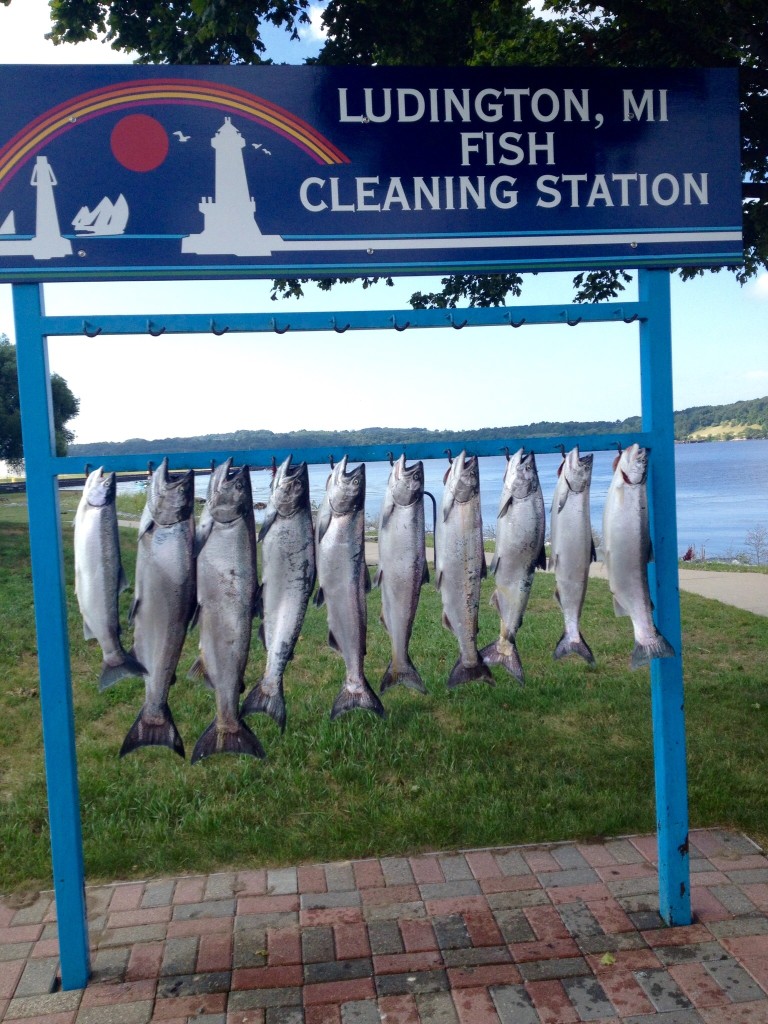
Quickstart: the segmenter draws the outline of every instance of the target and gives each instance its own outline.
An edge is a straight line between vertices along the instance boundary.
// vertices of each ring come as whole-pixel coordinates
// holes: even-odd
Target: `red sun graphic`
[[[119,120],[111,132],[110,143],[112,152],[117,161],[129,170],[140,172],[152,171],[163,163],[168,153],[169,141],[164,127],[153,117],[143,114],[130,114]]]

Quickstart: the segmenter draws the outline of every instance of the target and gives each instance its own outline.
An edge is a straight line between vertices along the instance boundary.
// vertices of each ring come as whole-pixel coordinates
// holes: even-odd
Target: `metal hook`
[[[392,320],[392,324],[395,330],[399,332],[402,332],[408,329],[410,325],[410,321],[407,320],[403,326],[398,326],[395,315],[391,318]]]
[[[290,328],[290,324],[286,324],[284,328],[280,329],[277,325],[277,320],[273,317],[270,322],[273,330],[280,335],[285,334]]]
[[[149,320],[147,322],[147,331],[154,337],[158,337],[162,335],[166,330],[166,326],[161,326],[158,330],[153,321]]]
[[[215,319],[211,319],[210,324],[210,329],[213,334],[217,336],[221,336],[227,333],[230,329],[228,325],[223,327],[221,330],[216,327]]]
[[[271,460],[271,472],[273,479],[276,475],[277,471],[277,466],[276,459],[275,455],[272,455]]]
[[[566,457],[566,451],[564,443],[560,443],[552,446],[556,449],[560,451],[563,461]]]
[[[211,459],[210,464],[210,472],[213,473],[216,467],[216,461],[215,459]]]
[[[345,333],[350,327],[350,323],[348,323],[343,327],[338,327],[335,316],[331,318],[331,323],[335,332],[341,334]]]
[[[151,476],[154,471],[154,464],[152,460],[149,460],[147,464],[147,476]]]
[[[334,457],[332,453],[329,456],[329,462],[331,470],[335,469],[334,468]]]
[[[577,325],[582,322],[583,318],[580,316],[575,319],[576,320],[571,321],[570,319],[566,318],[566,322],[568,326],[573,327]]]
[[[507,315],[507,319],[510,324],[513,328],[518,328],[522,326],[526,323],[526,318],[524,317],[519,320],[521,321],[515,321],[512,317],[511,313]]]
[[[622,453],[623,449],[621,441],[615,441],[611,444],[616,447],[619,457]]]
[[[94,328],[87,320],[84,319],[82,329],[84,334],[90,338],[94,338],[102,333],[102,327],[98,326]]]
[[[394,466],[394,456],[392,451],[388,451],[387,454],[388,459],[390,466]]]
[[[508,446],[502,446],[499,450],[503,452],[504,452],[507,463],[508,462],[510,461],[510,457],[509,448]]]
[[[451,449],[445,449],[444,452],[448,457],[449,465],[453,463],[453,458]]]
[[[86,463],[84,469],[84,477],[87,478],[90,474],[90,463]]]
[[[636,313],[628,318],[624,318],[624,323],[629,324],[640,319],[640,315]]]
[[[448,318],[451,325],[454,329],[459,330],[466,326],[469,320],[465,319],[458,325],[454,320],[453,314],[449,314]]]

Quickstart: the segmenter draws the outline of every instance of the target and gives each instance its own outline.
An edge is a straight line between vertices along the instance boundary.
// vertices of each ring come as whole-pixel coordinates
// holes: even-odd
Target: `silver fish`
[[[659,633],[653,621],[647,576],[647,565],[652,556],[649,527],[646,485],[648,452],[635,443],[626,448],[614,461],[614,472],[604,507],[603,528],[604,557],[616,616],[629,616],[632,620],[635,642],[630,667],[635,668],[648,664],[652,658],[674,657],[675,653],[668,641]]]
[[[346,454],[329,476],[323,501],[316,523],[316,555],[319,588],[315,600],[316,606],[327,605],[329,645],[343,656],[346,669],[345,682],[332,707],[331,719],[356,708],[369,710],[385,718],[385,709],[364,676],[364,659],[366,651],[367,611],[366,595],[371,585],[365,560],[364,533],[365,467],[363,463],[348,474],[346,468],[348,460]]]
[[[419,461],[407,468],[404,454],[392,466],[380,516],[378,539],[379,551],[379,565],[373,584],[381,589],[382,609],[381,619],[391,639],[392,657],[383,677],[380,688],[382,693],[397,683],[424,693],[426,688],[409,655],[409,644],[422,585],[429,580],[425,549],[424,484],[423,464]]]
[[[230,457],[212,473],[205,507],[196,533],[198,619],[200,631],[200,655],[190,671],[193,679],[202,676],[215,693],[217,716],[197,742],[191,759],[192,763],[216,753],[242,753],[264,758],[265,753],[258,739],[242,720],[239,703],[249,653],[253,616],[259,611],[260,591],[257,574],[256,543],[250,476],[247,465],[233,470]]]
[[[85,640],[96,639],[101,647],[103,660],[98,689],[103,690],[127,676],[141,676],[145,667],[123,648],[120,638],[119,596],[128,586],[121,562],[115,498],[116,482],[114,473],[105,473],[101,466],[88,475],[76,513],[74,526],[75,590],[83,622]]]
[[[494,686],[492,675],[477,651],[478,616],[481,582],[487,573],[483,542],[477,458],[462,451],[452,463],[446,475],[444,491],[436,526],[436,587],[441,595],[443,610],[443,625],[454,633],[459,643],[460,655],[449,676],[447,686],[452,687],[474,680],[483,680]]]
[[[596,558],[590,519],[590,491],[593,455],[580,456],[578,447],[574,447],[565,457],[559,468],[550,517],[551,541],[550,568],[554,570],[556,581],[555,595],[564,616],[564,631],[554,651],[554,658],[559,659],[571,654],[577,654],[590,664],[594,664],[594,656],[580,632],[580,617],[586,594],[590,565]]]
[[[522,622],[528,602],[536,568],[545,568],[545,509],[534,455],[521,449],[509,459],[505,472],[497,520],[495,549],[490,568],[496,585],[491,602],[500,615],[500,638],[479,652],[487,665],[500,664],[522,683],[524,675],[516,645],[516,636]]]
[[[292,657],[302,626],[308,602],[315,584],[315,551],[307,463],[292,466],[290,455],[277,470],[272,483],[271,492],[259,538],[262,545],[262,596],[263,618],[260,634],[267,651],[266,667],[262,679],[251,691],[242,704],[241,715],[260,712],[270,715],[284,732],[286,721],[286,712],[283,688],[283,676],[287,663]]]
[[[168,473],[168,460],[164,459],[153,473],[147,491],[147,499],[139,527],[134,598],[129,617],[134,626],[134,654],[146,668],[144,705],[124,740],[120,753],[121,757],[142,746],[165,745],[184,758],[184,747],[168,705],[169,690],[176,678],[176,670],[195,605],[194,518],[194,476],[192,470],[172,478]]]

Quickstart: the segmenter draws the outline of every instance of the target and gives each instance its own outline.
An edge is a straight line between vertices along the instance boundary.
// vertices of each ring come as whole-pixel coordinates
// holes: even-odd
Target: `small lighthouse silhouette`
[[[58,183],[46,156],[37,156],[30,184],[37,189],[36,204],[36,232],[30,248],[36,259],[43,259],[66,256],[72,253],[71,241],[61,235],[53,192],[53,187]]]
[[[255,220],[256,201],[250,196],[242,152],[247,142],[227,116],[224,123],[211,140],[211,145],[215,151],[215,198],[204,197],[198,207],[204,218],[204,228],[201,233],[183,238],[181,246],[182,252],[202,254],[221,254],[243,256],[271,255],[274,242],[279,242],[279,236],[266,236],[262,234]]]

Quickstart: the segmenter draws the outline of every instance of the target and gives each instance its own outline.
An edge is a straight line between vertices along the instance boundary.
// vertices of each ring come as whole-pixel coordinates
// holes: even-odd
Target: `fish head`
[[[395,503],[400,506],[409,506],[422,499],[424,492],[424,477],[423,464],[420,460],[406,467],[406,458],[404,454],[394,462],[392,468],[389,479],[388,486]]]
[[[511,499],[521,499],[527,497],[540,487],[534,452],[526,453],[522,447],[508,461],[504,476],[503,489],[508,492]]]
[[[167,456],[152,474],[148,487],[147,500],[148,509],[154,521],[160,526],[169,526],[189,518],[192,513],[194,505],[194,474],[192,470],[176,475],[169,475]]]
[[[577,445],[568,452],[562,465],[562,470],[569,490],[575,493],[582,493],[591,483],[593,460],[593,453],[581,456]]]
[[[232,468],[232,458],[230,457],[213,471],[210,479],[206,504],[209,513],[216,522],[223,523],[233,522],[252,513],[253,506],[249,466]]]
[[[100,467],[89,474],[84,486],[83,495],[88,505],[95,507],[102,507],[114,503],[116,494],[116,477],[114,472],[104,473],[104,467]]]
[[[293,466],[290,454],[285,461],[278,467],[271,488],[271,501],[279,515],[286,517],[293,516],[300,508],[309,506],[309,484],[307,463],[303,462]]]
[[[616,465],[616,472],[621,472],[624,482],[631,485],[642,485],[646,482],[648,463],[648,450],[639,446],[636,442],[623,450]]]
[[[348,473],[346,469],[349,458],[345,454],[341,461],[334,467],[328,480],[327,489],[328,498],[333,514],[341,515],[356,511],[364,507],[365,495],[365,463],[361,464]]]
[[[445,485],[451,494],[455,502],[464,503],[472,499],[479,491],[479,469],[477,456],[468,455],[462,450],[457,458],[453,460],[445,480]]]

